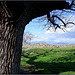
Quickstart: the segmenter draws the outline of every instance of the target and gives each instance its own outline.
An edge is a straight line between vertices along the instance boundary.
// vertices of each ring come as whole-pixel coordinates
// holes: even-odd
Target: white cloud
[[[51,30],[47,30],[45,33],[45,34],[54,33],[54,34],[59,33],[59,34],[66,33],[61,29],[57,28],[57,30],[55,31],[53,31],[52,27]],[[71,29],[69,28],[65,29],[68,31]]]
[[[34,37],[38,37],[38,35],[34,35]]]
[[[75,33],[74,35],[75,31],[75,29],[73,28],[67,28],[68,31],[71,31],[72,29],[73,32],[63,32],[63,31],[59,29],[55,32],[50,32],[49,30],[47,31],[43,34],[39,36],[38,36],[31,41],[33,42],[38,42],[42,41],[52,44],[64,43],[62,42],[67,43],[69,44],[74,43],[75,39]],[[74,30],[74,31],[73,31],[73,30]]]
[[[42,41],[53,44],[61,43],[65,42],[64,43],[72,44],[70,43],[75,43],[75,26],[73,24],[73,27],[71,27],[67,28],[69,27],[65,28],[65,31],[67,32],[65,32],[62,30],[58,28],[57,28],[56,32],[52,30],[54,29],[51,28],[51,29],[44,32],[42,31],[38,31],[38,32],[32,40],[31,42],[38,42]],[[75,23],[75,14],[72,18],[72,19]],[[66,19],[63,19],[65,22]],[[70,15],[69,18],[71,17]],[[68,19],[67,17],[67,21]],[[40,29],[40,28],[39,27],[39,29]]]
[[[33,41],[30,42],[36,42],[43,41],[47,41],[49,38],[43,35],[41,36],[39,36],[31,40]]]
[[[58,43],[59,43],[63,42],[71,44],[72,43],[74,43],[75,39],[75,38],[61,38],[54,40],[54,41]]]
[[[56,33],[63,34],[68,32],[75,32],[75,25],[72,25],[72,27],[63,28],[64,29],[64,31],[62,29],[59,29],[58,27],[56,31],[53,31],[53,29],[52,28],[50,30],[47,30],[45,31],[45,34],[55,33],[56,34]],[[65,32],[64,32],[65,31]]]

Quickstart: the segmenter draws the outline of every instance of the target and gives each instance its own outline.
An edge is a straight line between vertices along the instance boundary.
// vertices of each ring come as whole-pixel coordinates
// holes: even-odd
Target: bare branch
[[[69,9],[74,11],[75,11],[75,9]]]
[[[68,24],[72,24],[75,25],[75,23],[71,22],[67,22],[66,25]]]
[[[75,5],[74,2],[74,0],[72,0],[72,2],[70,6],[71,8],[69,9],[75,11],[75,9],[72,9],[72,6]]]
[[[45,21],[46,20],[47,21],[48,20],[48,22],[43,25],[44,26],[44,28],[47,28],[47,30],[50,30],[50,28],[54,28],[55,29],[55,32],[57,28],[59,28],[62,29],[64,32],[68,30],[65,29],[65,26],[66,28],[69,27],[68,24],[72,24],[75,25],[75,23],[72,22],[69,22],[71,20],[71,18],[73,18],[73,15],[70,16],[69,18],[67,18],[65,17],[63,18],[63,16],[62,15],[65,15],[65,12],[67,13],[68,11],[67,10],[62,10],[62,11],[60,11],[60,14],[58,13],[59,10],[56,10],[56,11],[52,11],[52,13],[50,14],[50,13],[47,13],[47,16],[44,16],[39,19],[38,19],[41,22]],[[62,22],[62,25],[60,25],[56,21],[58,21],[59,20],[60,22]],[[69,12],[71,13],[71,10],[69,10]],[[66,18],[66,20],[63,20],[63,19]],[[70,27],[73,26],[71,25]],[[51,16],[51,14],[53,15]],[[62,17],[61,19],[60,17]],[[66,11],[64,12],[64,11]],[[66,26],[68,26],[66,27]],[[61,14],[62,14],[62,15]]]
[[[55,17],[59,19],[63,24],[64,27],[66,27],[67,24],[71,24],[75,25],[75,23],[71,22],[69,22],[65,23],[61,18],[56,15],[52,15],[52,18],[48,12],[47,17],[49,22],[50,21],[53,25],[53,26],[55,29],[56,30],[58,28],[62,29],[65,33],[64,28],[61,27],[61,25],[56,24],[54,20]],[[73,16],[72,16],[67,20],[69,21]],[[50,25],[48,29],[50,29],[50,27],[53,27]],[[66,30],[67,29],[65,29],[65,30]]]
[[[63,23],[66,28],[66,25],[64,21],[56,15],[53,15],[52,18],[56,17],[57,18]]]
[[[24,43],[26,43],[30,44],[31,41],[34,35],[28,31],[24,33],[23,37]]]
[[[74,6],[74,0],[72,0],[72,2],[70,6],[70,8],[73,4]]]
[[[51,17],[50,18],[50,14],[47,14],[48,21],[50,21],[53,25],[56,31],[57,27],[58,28],[62,29],[64,32],[63,28],[62,28],[57,24],[56,24],[52,18],[56,17],[64,23],[64,25],[66,24],[62,21],[63,20],[58,17],[59,16],[54,15]],[[55,26],[56,26],[56,27],[55,28]]]

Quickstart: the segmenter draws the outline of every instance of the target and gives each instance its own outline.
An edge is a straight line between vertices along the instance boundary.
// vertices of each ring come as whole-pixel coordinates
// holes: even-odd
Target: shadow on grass
[[[30,74],[60,74],[64,72],[69,72],[69,71],[72,72],[72,71],[75,72],[75,62],[73,60],[75,59],[75,49],[72,49],[72,50],[67,50],[68,52],[71,52],[71,53],[68,53],[68,55],[63,57],[60,57],[56,59],[51,60],[51,63],[50,60],[49,61],[47,60],[47,62],[44,60],[44,61],[42,61],[41,60],[40,61],[38,60],[38,61],[34,61],[37,60],[39,56],[41,56],[42,55],[42,57],[44,57],[47,56],[49,54],[48,52],[50,52],[51,50],[50,51],[45,51],[44,53],[37,53],[36,51],[35,54],[37,54],[37,55],[30,57],[29,54],[27,55],[22,54],[22,56],[24,56],[25,58],[28,58],[28,61],[26,61],[24,60],[25,62],[30,65],[34,65],[34,66],[30,66],[28,69],[30,69],[31,70],[31,72],[28,70],[27,73],[24,72],[24,73],[21,74],[27,74],[27,73],[30,73]],[[56,53],[56,52],[59,52],[59,51],[52,51]],[[61,50],[61,52],[65,50]],[[26,70],[24,70],[25,72]],[[54,53],[53,53],[54,54]],[[59,54],[60,54],[60,53]],[[71,60],[72,60],[72,61]],[[73,61],[73,62],[72,62]],[[25,69],[26,69],[26,68]]]
[[[59,74],[63,72],[71,71],[75,71],[75,62],[66,62],[68,61],[64,62],[63,61],[61,62],[53,62],[49,63],[45,62],[38,61],[40,62],[35,62],[33,61],[37,59],[37,56],[33,56],[35,57],[28,57],[29,59],[29,61],[25,62],[31,65],[36,65],[32,67],[29,67],[33,69],[34,70],[30,73],[33,74]],[[60,57],[60,59],[61,59],[61,58]],[[65,59],[65,58],[64,57],[64,59]]]

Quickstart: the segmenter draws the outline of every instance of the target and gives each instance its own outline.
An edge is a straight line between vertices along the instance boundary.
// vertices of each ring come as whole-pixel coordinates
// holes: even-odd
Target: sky
[[[41,43],[56,44],[60,44],[58,45],[67,44],[75,44],[75,26],[71,24],[66,27],[68,28],[65,28],[65,32],[62,30],[58,28],[55,32],[51,27],[50,30],[45,29],[47,28],[43,29],[43,25],[47,23],[47,19],[46,16],[48,15],[44,15],[40,17],[38,17],[29,22],[29,24],[27,24],[27,25],[24,32],[27,31],[31,32],[34,36],[32,40],[31,39],[31,44],[36,43]],[[75,12],[70,13],[66,13],[64,11],[62,17],[61,15],[62,20],[66,22],[66,20],[67,22],[69,18],[71,19],[68,21],[72,22],[71,21],[75,23]],[[59,15],[62,13],[60,12],[62,11],[59,10],[55,11],[56,12],[55,15]],[[58,20],[56,20],[56,23],[64,25]],[[52,14],[53,10],[52,12],[50,12],[52,16],[53,12]],[[72,26],[73,27],[68,27],[68,26]],[[41,20],[46,19],[43,21]],[[40,22],[41,21],[43,22]]]

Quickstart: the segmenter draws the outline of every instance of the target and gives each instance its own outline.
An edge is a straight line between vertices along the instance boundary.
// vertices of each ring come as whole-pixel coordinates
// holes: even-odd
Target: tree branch
[[[54,17],[58,18],[64,25],[62,26],[66,27],[67,24],[71,24],[75,25],[75,23],[71,22],[69,22],[65,23],[61,18],[56,15],[54,15],[51,17],[49,13],[47,13],[47,17],[48,21],[50,21],[53,25],[56,31],[57,27],[58,28],[62,29],[64,32],[64,28],[61,28],[61,25],[56,24],[54,21]],[[49,26],[48,30],[50,28]]]
[[[70,6],[70,8],[73,4],[74,6],[74,0],[73,0]]]
[[[56,15],[53,15],[52,18],[56,17],[57,18],[63,23],[66,28],[66,25],[64,21]]]
[[[66,25],[68,24],[72,24],[75,25],[75,23],[71,22],[67,22]]]

